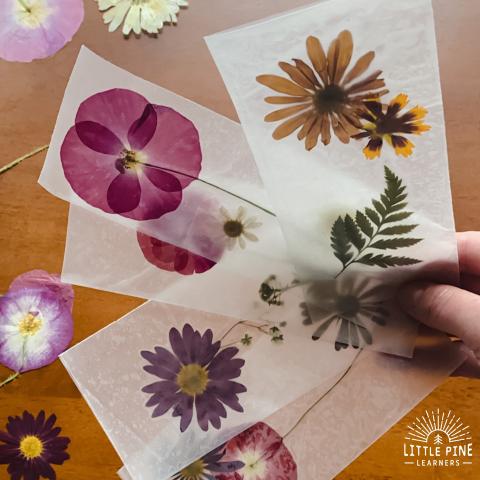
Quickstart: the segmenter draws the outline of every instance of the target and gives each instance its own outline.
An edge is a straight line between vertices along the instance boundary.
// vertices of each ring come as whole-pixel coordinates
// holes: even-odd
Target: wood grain
[[[192,6],[181,13],[178,27],[168,27],[156,38],[143,37],[124,40],[120,33],[108,34],[93,0],[85,2],[86,18],[74,41],[52,58],[30,64],[17,64],[0,61],[1,88],[0,93],[0,164],[5,164],[17,157],[49,141],[65,86],[82,43],[121,67],[236,120],[234,109],[202,38],[207,34],[310,2],[310,0],[246,0],[239,2],[220,0],[192,0]],[[338,476],[338,480],[357,479],[479,479],[480,417],[479,405],[480,393],[479,382],[463,379],[449,379]],[[480,16],[480,3],[476,0],[434,0],[434,6],[445,109],[455,215],[458,230],[480,230],[480,183],[478,177],[480,137],[480,60],[478,45],[478,20]],[[31,269],[42,268],[55,273],[61,270],[65,238],[68,206],[43,190],[36,183],[44,156],[40,154],[0,177],[0,238],[2,253],[0,268],[0,290],[5,291],[14,276]],[[76,480],[117,479],[115,472],[122,465],[114,450],[59,361],[48,367],[27,374],[0,391],[0,429],[9,415],[19,413],[23,410],[56,412],[65,434],[73,438],[70,448],[71,460],[57,470],[59,479]],[[402,442],[406,425],[427,408],[451,409],[472,427],[476,448],[476,465],[459,470],[439,469],[413,469],[402,464]],[[75,343],[88,336],[140,304],[142,300],[81,288],[75,288]],[[7,375],[6,369],[0,369],[0,379]],[[7,478],[5,470],[0,468],[0,478]]]

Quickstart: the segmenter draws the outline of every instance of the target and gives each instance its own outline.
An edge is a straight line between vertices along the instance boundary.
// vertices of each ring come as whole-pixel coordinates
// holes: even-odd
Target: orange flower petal
[[[350,136],[343,127],[340,123],[336,116],[332,115],[331,116],[332,125],[334,133],[339,140],[343,143],[348,144],[350,140]]]
[[[330,126],[330,119],[328,114],[324,114],[322,119],[321,134],[322,143],[327,146],[330,142],[331,137]]]
[[[267,122],[273,122],[287,118],[299,112],[311,107],[307,104],[302,104],[290,107],[289,107],[274,111],[266,115],[264,119]]]
[[[279,65],[282,70],[289,75],[290,78],[297,84],[301,86],[310,90],[315,90],[315,84],[311,80],[311,79],[304,75],[302,71],[295,66],[293,66],[286,62],[279,62]]]
[[[307,135],[315,122],[317,118],[319,118],[318,114],[313,110],[312,110],[309,116],[299,132],[298,132],[297,136],[298,140],[303,140]]]
[[[343,82],[344,85],[348,83],[363,74],[367,70],[376,55],[373,51],[369,51],[361,57],[360,57],[352,68],[348,73],[344,79]]]
[[[308,117],[308,112],[304,112],[294,117],[279,125],[274,131],[272,135],[274,139],[279,140],[284,138],[292,133],[297,129],[304,124]]]
[[[325,53],[319,39],[313,36],[308,36],[306,43],[307,49],[307,53],[312,64],[315,69],[324,83],[324,84],[328,84],[327,65],[327,61]]]
[[[258,82],[280,93],[296,96],[306,96],[310,93],[302,87],[293,82],[292,81],[276,75],[259,75],[256,79]]]
[[[264,99],[266,103],[273,104],[283,104],[298,103],[302,103],[309,102],[311,98],[311,96],[304,96],[300,97],[290,96],[285,97],[283,96],[269,96]]]
[[[337,42],[337,55],[335,69],[335,73],[333,79],[333,83],[338,84],[341,80],[351,60],[353,49],[353,41],[351,31],[345,30],[339,34]]]
[[[303,61],[299,59],[293,59],[297,68],[308,78],[310,79],[313,84],[319,87],[321,86],[321,85],[315,73],[311,67]]]
[[[317,117],[312,127],[308,133],[306,137],[305,146],[306,150],[310,151],[311,150],[317,145],[319,136],[320,136],[322,127],[322,117]]]

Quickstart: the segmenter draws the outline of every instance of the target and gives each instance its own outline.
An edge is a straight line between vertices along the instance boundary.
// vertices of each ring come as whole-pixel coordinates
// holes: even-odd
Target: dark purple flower
[[[222,445],[186,467],[171,477],[171,480],[216,480],[218,474],[225,473],[232,473],[244,467],[244,463],[240,461],[222,461],[223,458],[226,452],[226,445]]]
[[[112,89],[91,96],[81,104],[76,115],[75,124],[68,132],[61,147],[61,160],[65,175],[73,190],[86,202],[108,213],[114,213],[137,220],[155,219],[178,208],[182,199],[182,192],[200,173],[202,156],[198,133],[192,122],[174,110],[168,107],[151,104],[141,95],[127,89]]]
[[[73,335],[73,321],[71,312],[73,300],[73,290],[71,285],[61,283],[59,277],[40,270],[36,270],[21,275],[13,281],[9,290],[0,300],[0,363],[17,372],[23,372],[42,367],[51,363],[68,347]]]
[[[139,245],[146,260],[157,267],[166,271],[175,272],[185,275],[191,275],[195,273],[203,273],[211,269],[217,263],[187,250],[139,232],[137,232],[137,238]]]
[[[51,464],[60,465],[70,458],[66,450],[71,440],[67,437],[60,437],[61,427],[54,427],[57,417],[53,414],[45,420],[45,412],[41,411],[36,418],[31,413],[24,411],[22,416],[9,417],[6,426],[7,432],[0,432],[0,441],[4,443],[0,445],[0,464],[8,465],[7,471],[10,475],[11,480],[37,480],[41,478],[56,480],[56,475]]]
[[[239,350],[234,347],[228,347],[221,350],[221,341],[213,342],[213,334],[211,329],[207,329],[203,335],[186,323],[181,334],[176,328],[172,328],[169,333],[170,342],[173,353],[162,347],[155,347],[155,352],[142,351],[140,355],[151,364],[143,367],[145,371],[162,379],[146,386],[141,391],[152,395],[145,405],[148,407],[155,406],[151,417],[161,416],[173,408],[172,416],[180,418],[180,429],[183,433],[190,424],[193,416],[193,408],[195,407],[198,424],[202,430],[207,431],[209,423],[218,430],[221,425],[221,418],[227,418],[227,412],[224,405],[238,412],[243,412],[243,407],[239,404],[238,394],[247,391],[246,386],[231,380],[240,377],[244,359],[234,358]]]

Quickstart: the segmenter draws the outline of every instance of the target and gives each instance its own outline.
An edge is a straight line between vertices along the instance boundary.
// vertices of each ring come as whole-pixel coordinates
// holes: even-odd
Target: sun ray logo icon
[[[433,435],[433,443],[437,445],[444,443],[440,431],[447,437],[449,444],[460,442],[465,442],[472,439],[470,431],[470,426],[464,425],[460,418],[450,411],[446,414],[438,409],[436,412],[432,410],[430,412],[426,410],[424,415],[420,418],[416,417],[416,421],[408,426],[409,431],[405,437],[406,440],[427,444]]]

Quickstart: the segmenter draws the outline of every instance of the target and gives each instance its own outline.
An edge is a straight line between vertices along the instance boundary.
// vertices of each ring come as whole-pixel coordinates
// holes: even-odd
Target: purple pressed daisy
[[[66,43],[70,41],[82,23],[84,16],[83,0],[1,0],[0,5],[0,58],[10,61],[29,62],[35,59],[39,59],[51,56],[63,47]]]
[[[8,465],[7,471],[10,475],[11,480],[37,480],[41,478],[56,480],[56,475],[51,464],[60,465],[70,458],[66,450],[71,440],[67,437],[59,437],[61,427],[54,427],[57,417],[53,414],[45,420],[45,412],[41,411],[36,418],[31,413],[24,411],[22,416],[9,417],[6,427],[7,432],[0,432],[0,441],[4,443],[0,445],[0,464]]]
[[[61,147],[61,160],[66,178],[75,192],[86,202],[108,213],[114,213],[137,220],[155,219],[178,208],[182,199],[182,192],[200,173],[202,156],[198,133],[192,122],[174,110],[168,107],[150,104],[143,96],[127,89],[112,89],[91,96],[81,104],[76,115],[75,124],[68,132]]]
[[[246,386],[231,380],[240,377],[244,359],[234,358],[239,350],[234,347],[228,347],[221,350],[221,341],[213,342],[213,334],[210,328],[202,335],[186,323],[181,334],[176,328],[172,328],[168,334],[173,353],[162,347],[155,347],[155,352],[142,351],[140,355],[151,364],[144,367],[145,371],[162,379],[146,386],[141,390],[152,395],[146,404],[147,407],[155,406],[151,417],[162,416],[172,408],[174,417],[181,416],[180,429],[183,433],[190,424],[193,416],[193,408],[195,407],[198,424],[202,430],[207,431],[209,423],[218,430],[221,425],[221,418],[226,418],[227,413],[224,405],[238,412],[244,412],[237,395],[247,391]]]
[[[228,473],[232,473],[244,467],[244,463],[240,461],[222,461],[223,458],[226,452],[226,445],[222,445],[204,456],[187,466],[171,477],[171,480],[216,480],[218,474]]]

